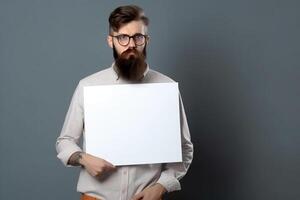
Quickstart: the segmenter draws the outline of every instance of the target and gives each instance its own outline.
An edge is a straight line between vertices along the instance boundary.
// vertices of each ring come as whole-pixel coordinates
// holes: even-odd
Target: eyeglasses
[[[122,34],[114,36],[115,35],[109,35],[116,38],[117,38],[118,41],[121,46],[127,46],[129,43],[131,38],[133,39],[134,43],[138,46],[144,45],[147,39],[148,41],[149,37],[148,35],[144,35],[140,33],[138,33],[131,36],[130,36],[126,34]]]

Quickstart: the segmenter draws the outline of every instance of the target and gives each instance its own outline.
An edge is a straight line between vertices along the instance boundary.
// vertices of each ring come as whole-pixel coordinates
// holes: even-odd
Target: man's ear
[[[110,47],[113,48],[113,43],[112,38],[109,34],[107,37],[107,42]]]

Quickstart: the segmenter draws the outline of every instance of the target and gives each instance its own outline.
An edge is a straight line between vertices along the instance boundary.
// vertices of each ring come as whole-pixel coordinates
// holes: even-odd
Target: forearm
[[[65,119],[60,135],[57,139],[56,142],[56,146],[57,156],[63,163],[66,167],[72,167],[71,163],[74,163],[72,159],[69,165],[69,161],[70,157],[76,152],[82,152],[82,150],[80,146],[79,145],[79,141],[81,136],[83,132],[84,123],[83,121],[82,90],[82,86],[81,88],[79,83],[74,93],[67,113]]]
[[[157,182],[164,186],[167,190],[169,192],[170,192],[182,189],[181,188],[179,180],[186,174],[189,168],[193,158],[193,152],[194,150],[192,141],[191,143],[191,138],[188,125],[187,119],[184,108],[182,100],[180,95],[180,114],[181,130],[182,152],[182,162],[174,163],[165,163],[162,170],[161,175],[158,181]]]
[[[83,152],[79,151],[78,151],[74,153],[70,156],[70,157],[68,161],[68,164],[74,166],[83,166],[82,164],[82,160]]]

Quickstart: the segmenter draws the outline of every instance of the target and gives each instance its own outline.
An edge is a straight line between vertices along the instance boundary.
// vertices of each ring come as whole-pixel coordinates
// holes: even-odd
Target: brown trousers
[[[82,194],[80,200],[100,200],[102,199],[98,199],[94,197],[84,194]]]

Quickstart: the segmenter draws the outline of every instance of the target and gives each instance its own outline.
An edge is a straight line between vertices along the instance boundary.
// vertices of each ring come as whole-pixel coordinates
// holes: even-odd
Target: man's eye
[[[140,40],[144,38],[145,37],[141,34],[138,34],[134,35],[134,37],[136,40]]]
[[[128,36],[126,35],[119,35],[119,39],[122,40],[127,40],[128,38]]]

